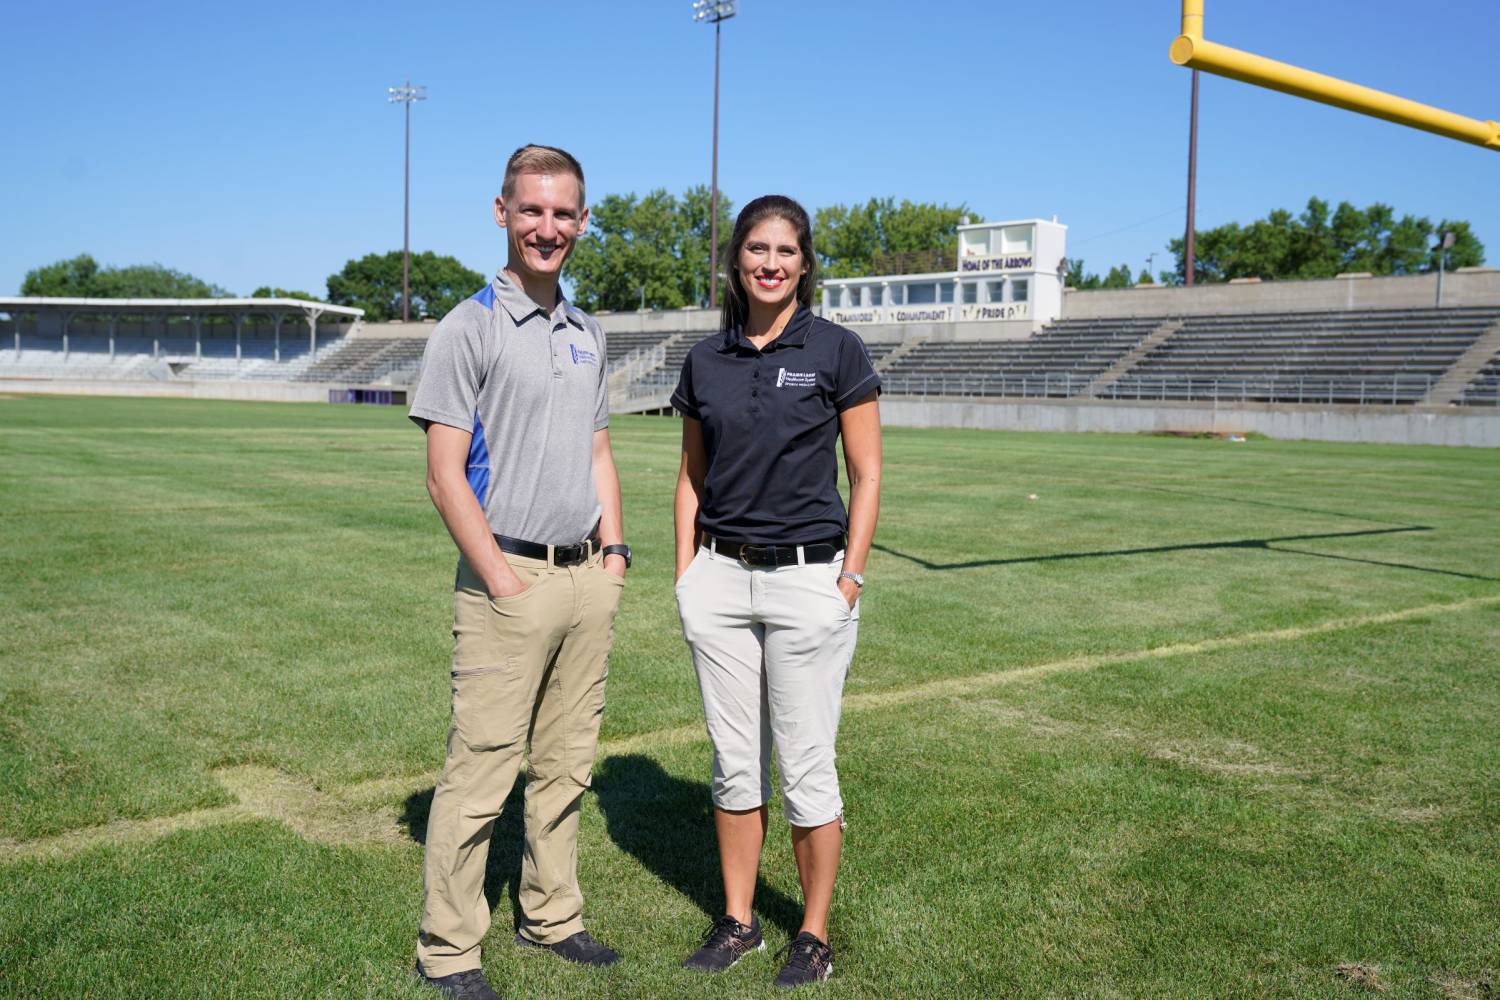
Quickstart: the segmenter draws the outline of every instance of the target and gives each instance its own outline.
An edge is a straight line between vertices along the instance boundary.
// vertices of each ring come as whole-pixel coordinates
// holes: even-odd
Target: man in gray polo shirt
[[[451,998],[483,1000],[496,996],[481,971],[480,943],[491,923],[483,886],[490,836],[529,746],[518,944],[551,950],[566,959],[590,965],[612,965],[619,956],[585,932],[575,864],[579,803],[590,778],[602,710],[612,626],[631,555],[622,540],[620,492],[608,436],[605,338],[597,323],[570,305],[558,291],[558,273],[587,222],[582,171],[573,156],[552,147],[525,146],[511,156],[494,214],[507,235],[508,263],[490,285],[452,310],[433,330],[409,416],[427,432],[428,490],[460,553],[455,588],[452,712],[446,764],[433,796],[426,841],[423,912],[417,951],[418,974]]]

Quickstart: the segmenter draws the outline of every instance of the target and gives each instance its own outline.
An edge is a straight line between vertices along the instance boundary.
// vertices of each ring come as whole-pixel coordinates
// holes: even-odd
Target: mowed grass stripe
[[[121,821],[31,841],[0,841],[0,862],[39,857],[67,857],[98,845],[152,840],[185,829],[195,829],[218,823],[265,818],[281,819],[311,839],[334,843],[390,839],[391,822],[338,824],[321,815],[330,811],[320,800],[332,797],[347,805],[413,790],[432,779],[430,774],[376,779],[325,794],[313,790],[311,784],[264,768],[233,768],[216,775],[240,801],[232,805],[143,820]],[[1195,655],[1258,644],[1293,641],[1316,635],[1400,622],[1432,615],[1449,614],[1500,604],[1500,594],[1299,626],[1162,646],[1149,649],[1083,656],[975,675],[941,679],[904,688],[846,696],[844,712],[870,711],[935,699],[970,696],[996,686],[1140,661]],[[600,743],[599,759],[707,740],[702,725],[676,727]],[[354,832],[348,839],[327,834],[336,828]]]

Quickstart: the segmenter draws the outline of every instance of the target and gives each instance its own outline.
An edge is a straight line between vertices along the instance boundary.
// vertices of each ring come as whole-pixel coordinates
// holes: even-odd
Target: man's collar
[[[556,306],[550,313],[532,300],[520,286],[513,281],[502,270],[497,273],[493,283],[495,297],[517,326],[534,315],[556,315],[560,312],[567,321],[580,329],[584,328],[582,313],[568,301],[559,287]]]
[[[778,337],[767,344],[765,350],[772,350],[781,347],[804,347],[815,318],[807,307],[800,305]],[[721,353],[730,353],[743,345],[754,349],[743,337],[743,326],[736,326],[725,333],[719,349]]]

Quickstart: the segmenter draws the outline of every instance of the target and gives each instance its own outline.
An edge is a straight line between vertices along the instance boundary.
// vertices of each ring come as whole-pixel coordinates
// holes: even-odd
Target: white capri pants
[[[726,811],[749,811],[765,805],[771,797],[770,764],[774,745],[787,820],[796,827],[816,827],[843,818],[843,807],[835,765],[835,745],[843,686],[856,644],[859,616],[858,601],[852,609],[837,587],[843,552],[835,561],[769,568],[749,567],[736,558],[703,547],[678,582],[675,589],[685,637],[692,653],[713,751],[712,802]]]

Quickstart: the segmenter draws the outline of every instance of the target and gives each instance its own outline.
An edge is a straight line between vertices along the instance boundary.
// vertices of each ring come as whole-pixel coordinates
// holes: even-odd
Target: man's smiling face
[[[588,211],[582,202],[578,179],[569,173],[522,173],[516,176],[512,194],[496,198],[495,215],[497,224],[506,229],[509,252],[507,267],[523,278],[534,277],[555,280],[587,223]]]

